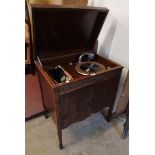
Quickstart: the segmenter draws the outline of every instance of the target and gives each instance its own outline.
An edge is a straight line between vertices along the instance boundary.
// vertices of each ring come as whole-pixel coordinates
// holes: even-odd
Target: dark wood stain
[[[95,113],[102,110],[105,107],[109,107],[109,111],[108,115],[107,120],[110,120],[112,116],[112,112],[120,78],[122,70],[122,66],[106,58],[100,56],[96,54],[97,48],[97,38],[107,15],[109,9],[103,8],[79,7],[75,7],[43,6],[32,6],[33,28],[33,33],[34,38],[33,42],[35,52],[34,57],[39,56],[43,66],[43,68],[36,59],[35,64],[38,73],[42,95],[43,102],[46,108],[50,113],[55,123],[57,128],[57,132],[59,140],[59,146],[61,150],[63,148],[62,139],[62,129],[67,127],[73,123],[83,120],[87,117],[91,115],[91,113]],[[95,53],[95,61],[104,65],[107,69],[102,72],[94,76],[84,76],[76,72],[74,68],[81,54],[90,50]],[[68,83],[55,83],[51,76],[48,74],[48,70],[52,67],[58,66],[56,65],[61,65],[68,72],[73,76],[73,80]],[[67,26],[70,21],[77,24],[72,27],[68,28]],[[51,26],[56,30],[53,30],[46,25],[53,25],[55,22],[57,27]],[[40,32],[43,28],[47,33]],[[71,61],[73,64],[71,67],[69,64]],[[66,37],[66,31],[69,34]],[[79,34],[80,38],[76,36],[74,36]],[[87,22],[84,22],[85,17]],[[76,20],[72,20],[75,18],[76,16]],[[52,19],[54,22],[51,22]],[[42,18],[46,18],[46,20]],[[61,34],[60,36],[57,34]]]

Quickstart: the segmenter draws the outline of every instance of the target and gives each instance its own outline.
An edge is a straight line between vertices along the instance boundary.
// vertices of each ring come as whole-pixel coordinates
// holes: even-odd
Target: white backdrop
[[[109,9],[109,13],[102,29],[100,35],[98,39],[99,41],[98,54],[102,56],[102,55],[107,57],[119,63],[124,66],[123,72],[121,78],[119,87],[115,103],[115,106],[113,111],[115,112],[118,105],[119,99],[122,92],[123,86],[129,67],[129,16],[128,18],[129,11],[128,0],[89,0],[88,4],[89,6],[106,7]]]

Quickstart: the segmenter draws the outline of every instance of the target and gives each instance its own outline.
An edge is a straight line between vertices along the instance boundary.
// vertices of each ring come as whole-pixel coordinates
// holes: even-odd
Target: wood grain
[[[120,78],[121,73],[123,68],[122,66],[106,58],[100,56],[96,54],[97,48],[97,38],[108,13],[109,9],[105,8],[62,6],[52,6],[46,5],[40,6],[35,4],[32,8],[33,30],[33,34],[34,38],[33,43],[35,52],[34,57],[39,56],[40,60],[42,63],[42,68],[36,59],[35,63],[40,81],[41,90],[42,94],[43,102],[46,108],[50,113],[56,125],[59,142],[59,148],[62,149],[63,148],[62,139],[62,129],[67,127],[73,123],[83,120],[92,114],[101,111],[105,107],[109,107],[108,115],[107,119],[110,120],[112,116],[112,112]],[[95,52],[95,57],[94,61],[102,64],[105,66],[106,70],[93,76],[90,75],[86,76],[77,73],[74,68],[78,61],[79,56],[83,53],[88,51]],[[49,70],[57,65],[61,65],[74,79],[67,83],[58,83],[54,82],[53,77],[49,74]]]

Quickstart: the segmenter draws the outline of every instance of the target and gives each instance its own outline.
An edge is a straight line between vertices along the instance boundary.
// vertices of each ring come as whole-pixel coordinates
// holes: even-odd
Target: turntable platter
[[[90,61],[92,62],[83,62],[79,63],[75,66],[75,70],[79,73],[83,75],[94,75],[103,71],[104,69],[105,71],[105,69],[104,65],[101,64],[96,62]]]

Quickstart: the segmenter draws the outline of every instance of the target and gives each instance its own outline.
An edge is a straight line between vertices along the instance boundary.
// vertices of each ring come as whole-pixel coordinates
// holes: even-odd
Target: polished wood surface
[[[119,82],[122,70],[122,66],[106,58],[100,56],[96,54],[97,48],[97,38],[108,13],[108,9],[104,8],[79,7],[57,6],[36,6],[36,5],[32,7],[33,31],[33,42],[35,63],[39,78],[43,103],[47,111],[49,111],[56,125],[59,142],[60,149],[64,148],[63,147],[62,140],[62,129],[67,127],[73,123],[80,121],[86,118],[92,114],[102,110],[103,108],[108,107],[109,109],[108,113],[107,120],[110,120],[112,116],[112,112]],[[99,73],[93,76],[89,75],[85,76],[77,73],[75,70],[75,66],[78,62],[79,56],[85,52],[89,52],[90,51],[95,53],[95,57],[94,61],[101,64],[105,66],[106,69]],[[70,82],[56,83],[54,79],[50,75],[48,70],[60,64],[73,78]],[[40,59],[36,60],[37,55]]]
[[[29,10],[28,4],[28,0],[25,0],[25,74],[29,74],[30,73],[34,75],[35,73],[34,65],[33,61],[33,57],[32,54],[33,56],[32,45],[32,39],[31,26]]]
[[[44,5],[42,6],[36,5],[32,5],[32,9],[33,27],[33,45],[34,50],[32,51],[35,51],[34,56],[35,57],[36,55],[40,57],[47,57],[63,55],[80,50],[92,51],[96,42],[97,38],[108,13],[108,9],[104,8],[79,7],[55,6]]]
[[[108,66],[106,70],[94,76],[86,76],[79,74],[75,71],[74,66],[70,66],[69,63],[71,60],[76,62],[76,58],[80,55],[72,55],[67,57],[62,58],[62,57],[55,58],[51,58],[46,62],[45,58],[43,67],[40,66],[38,61],[35,61],[36,66],[39,74],[42,93],[43,98],[43,102],[47,109],[50,113],[57,127],[58,136],[59,140],[59,145],[62,149],[62,129],[67,127],[73,123],[83,120],[92,114],[101,111],[105,107],[109,107],[109,110],[107,120],[110,121],[111,117],[117,90],[119,82],[122,69],[123,67],[105,58],[103,58],[97,55],[95,61],[99,62],[106,66]],[[48,69],[52,67],[56,66],[59,64],[73,76],[73,80],[68,83],[56,83],[48,73]]]
[[[30,39],[30,30],[29,25],[30,27],[29,22],[29,18],[28,7],[26,1],[25,2],[25,64],[27,65],[31,64],[30,53],[30,48],[31,44]]]

